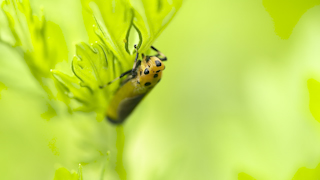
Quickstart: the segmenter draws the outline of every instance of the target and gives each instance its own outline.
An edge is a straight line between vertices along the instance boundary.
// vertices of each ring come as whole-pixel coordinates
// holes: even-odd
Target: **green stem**
[[[116,127],[117,137],[116,142],[117,154],[117,158],[116,165],[115,169],[119,176],[120,180],[125,180],[127,179],[127,175],[123,165],[123,154],[125,138],[124,134],[123,127],[124,126],[120,125]]]

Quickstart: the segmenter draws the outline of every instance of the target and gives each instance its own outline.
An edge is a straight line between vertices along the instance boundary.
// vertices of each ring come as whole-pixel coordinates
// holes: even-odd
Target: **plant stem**
[[[123,154],[125,138],[124,134],[123,127],[122,125],[118,125],[120,126],[116,127],[117,137],[116,142],[117,154],[117,158],[116,165],[115,169],[119,176],[120,180],[125,180],[127,179],[127,175],[123,165]]]

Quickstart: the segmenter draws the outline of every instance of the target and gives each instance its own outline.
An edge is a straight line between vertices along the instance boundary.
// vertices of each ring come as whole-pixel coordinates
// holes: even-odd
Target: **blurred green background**
[[[123,159],[128,180],[176,180],[188,179],[215,180],[246,179],[244,173],[258,180],[291,180],[300,168],[315,169],[320,162],[320,125],[312,115],[309,108],[308,78],[320,81],[320,1],[312,0],[305,1],[269,0],[258,1],[252,0],[205,0],[199,1],[185,0],[176,16],[154,45],[169,57],[161,83],[151,92],[126,121],[123,128],[125,136]],[[114,158],[115,146],[115,128],[106,121],[96,122],[94,114],[80,112],[68,113],[65,106],[61,103],[56,110],[59,114],[48,121],[40,116],[48,110],[44,91],[32,75],[22,58],[8,46],[0,44],[0,98],[0,180],[31,179],[53,179],[56,169],[64,167],[71,171],[77,171],[80,162],[83,166],[83,179],[88,180],[99,180],[104,170],[104,179],[120,179],[115,171],[116,165],[110,159]],[[70,66],[75,50],[75,43],[88,42],[88,37],[83,23],[81,4],[78,0],[30,0],[31,6],[35,13],[39,14],[42,5],[46,19],[59,25],[67,42],[69,61],[57,64],[56,68],[71,73]],[[6,32],[7,23],[1,11],[0,18],[0,31]]]

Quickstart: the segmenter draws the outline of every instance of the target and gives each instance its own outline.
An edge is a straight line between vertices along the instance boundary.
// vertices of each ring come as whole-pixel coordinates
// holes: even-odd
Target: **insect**
[[[153,56],[146,56],[143,54],[141,54],[143,60],[138,60],[139,53],[137,48],[135,44],[134,46],[137,52],[133,68],[123,73],[119,77],[108,83],[109,84],[127,75],[129,76],[124,80],[122,84],[115,94],[113,98],[110,102],[109,106],[106,112],[106,116],[109,121],[116,124],[119,124],[125,121],[125,120],[131,113],[140,102],[154,87],[160,81],[162,76],[162,71],[166,68],[162,62],[167,60],[167,57],[158,50],[152,46],[150,48],[157,52],[157,54]]]

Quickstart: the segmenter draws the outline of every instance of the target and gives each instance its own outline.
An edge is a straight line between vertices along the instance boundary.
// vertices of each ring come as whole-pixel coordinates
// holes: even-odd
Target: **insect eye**
[[[144,75],[145,73],[146,75],[149,74],[149,71],[147,67],[144,71]]]
[[[161,66],[162,65],[160,61],[156,60],[155,62],[157,67]]]

